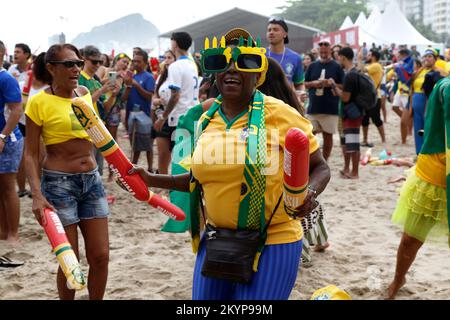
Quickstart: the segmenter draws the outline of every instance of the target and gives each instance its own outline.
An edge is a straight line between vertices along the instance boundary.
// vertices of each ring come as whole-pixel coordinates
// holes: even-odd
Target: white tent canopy
[[[343,30],[348,29],[354,26],[354,24],[352,20],[349,16],[347,16],[344,21],[340,28],[339,29],[339,30]]]
[[[374,6],[374,8],[371,13],[366,23],[363,27],[365,30],[370,29],[371,26],[375,25],[382,16],[381,12],[378,7],[379,6]]]
[[[363,13],[365,12],[360,12],[360,13],[357,19],[354,24],[354,26],[363,27],[364,27],[367,21],[367,18],[365,14]]]
[[[374,42],[378,45],[389,44],[394,43],[398,45],[406,45],[410,46],[415,45],[420,46],[437,45],[423,36],[411,25],[411,24],[404,15],[395,1],[392,1],[386,9],[386,11],[377,20],[370,25],[360,27],[359,40],[361,46],[363,42],[370,44]]]

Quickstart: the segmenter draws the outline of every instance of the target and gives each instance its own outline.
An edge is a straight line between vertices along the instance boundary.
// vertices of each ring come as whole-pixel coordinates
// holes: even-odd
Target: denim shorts
[[[0,174],[4,174],[17,173],[19,168],[20,163],[23,155],[24,139],[21,139],[13,142],[9,138],[8,141],[5,145],[3,150],[0,154]]]
[[[82,220],[102,218],[109,216],[109,209],[101,177],[97,169],[90,172],[77,174],[71,174],[53,171],[44,169],[41,182],[41,189],[43,194],[46,198],[55,208],[63,226],[67,226],[77,224]]]

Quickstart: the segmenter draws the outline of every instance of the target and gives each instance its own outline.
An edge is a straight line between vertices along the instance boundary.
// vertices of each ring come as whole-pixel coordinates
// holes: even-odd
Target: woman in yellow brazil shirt
[[[191,169],[192,179],[190,188],[190,174],[174,176],[151,174],[140,168],[133,169],[130,173],[139,173],[149,187],[156,187],[187,192],[193,191],[193,180],[200,185],[203,192],[207,224],[217,228],[232,230],[256,230],[263,236],[263,227],[268,225],[273,212],[273,217],[267,231],[267,237],[254,274],[249,282],[244,283],[203,275],[202,268],[207,255],[205,233],[198,244],[195,215],[191,215],[191,233],[194,239],[194,252],[198,249],[193,281],[192,299],[197,300],[225,300],[229,299],[244,300],[255,300],[288,299],[296,280],[301,253],[303,235],[300,221],[290,217],[284,210],[283,205],[277,206],[283,193],[283,154],[286,132],[293,127],[302,129],[310,139],[310,177],[308,194],[303,205],[296,210],[297,216],[301,218],[310,213],[317,205],[315,198],[323,192],[330,178],[329,168],[322,156],[316,139],[312,133],[312,125],[295,110],[281,101],[263,94],[256,89],[264,80],[267,69],[267,62],[265,56],[248,61],[242,61],[249,56],[233,56],[224,64],[224,58],[213,61],[223,65],[216,73],[216,84],[220,94],[213,106],[201,117],[199,129],[203,129],[193,153]],[[245,179],[250,169],[246,158],[252,149],[267,150],[267,160],[264,164],[265,174],[257,170],[252,174],[253,182]],[[225,35],[226,46],[240,52],[245,51],[243,38],[249,39],[249,33],[242,29],[233,29]],[[266,66],[263,71],[239,71],[236,60],[247,69],[256,70],[258,66]],[[258,139],[257,145],[252,146],[255,140],[251,135],[259,136],[257,132],[263,132],[265,127],[267,135]],[[258,212],[256,222],[253,218],[254,212]],[[245,208],[247,196],[251,199]],[[205,69],[206,57],[201,65]],[[225,48],[225,39],[220,46]],[[256,118],[259,110],[260,118]]]
[[[72,98],[80,96],[91,104],[92,100],[87,88],[78,86],[78,79],[84,62],[77,48],[69,44],[51,46],[47,52],[39,55],[34,63],[34,71],[51,86],[29,99],[25,113],[27,130],[25,159],[27,172],[33,196],[32,210],[38,220],[41,220],[44,208],[51,208],[58,214],[74,252],[78,255],[78,226],[81,230],[84,238],[87,260],[90,265],[88,287],[89,299],[103,299],[107,280],[109,256],[108,219],[109,211],[105,193],[92,150],[93,146],[89,137],[80,124],[72,111],[71,102]],[[57,275],[57,286],[60,300],[74,299],[75,291],[66,288],[66,278],[60,268]],[[43,164],[42,176],[39,167],[39,147],[41,136],[46,148],[46,157]]]

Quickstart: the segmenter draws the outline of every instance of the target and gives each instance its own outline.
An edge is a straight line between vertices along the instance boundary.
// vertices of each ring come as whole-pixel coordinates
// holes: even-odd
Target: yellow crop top
[[[203,187],[209,222],[214,226],[232,229],[237,227],[241,187],[245,160],[245,144],[243,136],[248,123],[248,117],[247,110],[233,120],[229,122],[220,109],[216,113],[199,139],[192,160],[192,168],[193,174]],[[315,137],[312,133],[312,126],[310,122],[299,114],[295,109],[272,97],[265,96],[265,110],[266,116],[268,163],[267,167],[265,200],[266,208],[266,219],[269,219],[283,190],[283,163],[285,139],[286,134],[289,129],[295,127],[302,129],[310,139],[310,155],[318,150],[319,146]],[[296,242],[302,239],[302,228],[299,220],[293,220],[285,212],[282,204],[275,214],[268,230],[268,238],[266,243],[270,245]]]
[[[432,71],[432,69],[424,68],[418,73],[413,83],[413,92],[416,93],[424,93],[422,87],[425,81],[425,78],[426,74]]]
[[[45,146],[63,143],[73,139],[83,139],[91,141],[91,139],[78,121],[71,107],[71,98],[64,98],[49,94],[44,91],[42,91],[30,99],[27,104],[25,114],[37,125],[42,127],[42,135]],[[82,97],[87,102],[92,105],[91,95],[88,93]]]

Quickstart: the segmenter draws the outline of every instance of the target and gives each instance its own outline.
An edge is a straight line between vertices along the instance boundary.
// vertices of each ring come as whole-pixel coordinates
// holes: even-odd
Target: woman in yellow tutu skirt
[[[447,206],[447,201],[450,193],[446,187],[450,180],[447,176],[450,171],[450,162],[448,158],[450,152],[447,141],[450,142],[450,78],[445,78],[437,84],[427,104],[424,143],[416,165],[411,171],[409,176],[402,189],[392,220],[395,224],[402,225],[404,232],[398,250],[395,277],[388,290],[386,299],[394,299],[399,290],[406,282],[406,275],[416,256],[418,251],[426,241],[444,245],[450,248],[449,225],[449,214]]]

